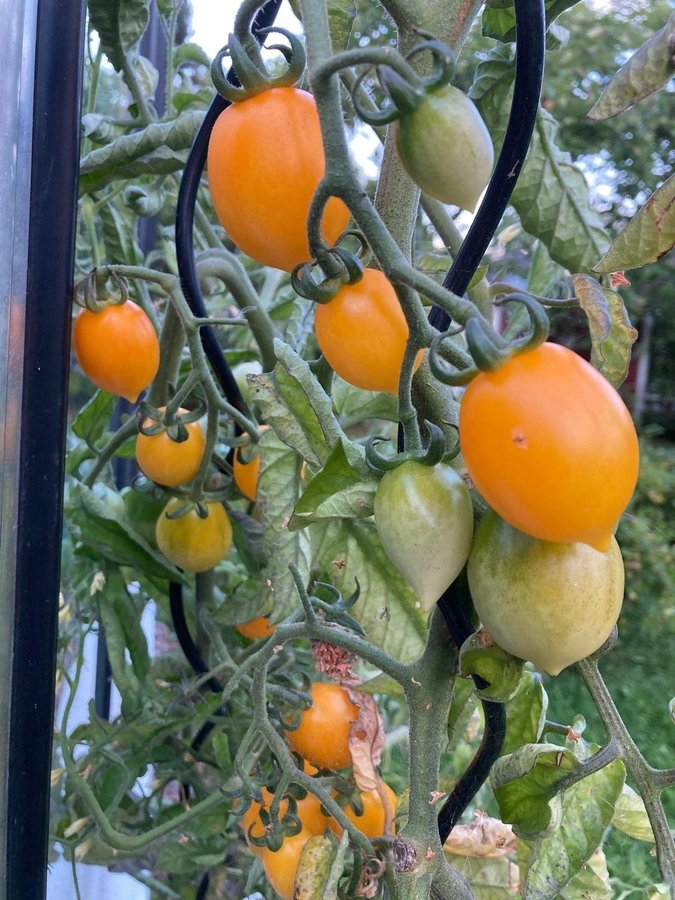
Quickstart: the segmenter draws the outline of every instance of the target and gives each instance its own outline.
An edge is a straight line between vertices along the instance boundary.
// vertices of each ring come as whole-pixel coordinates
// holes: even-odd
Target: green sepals
[[[397,112],[396,118],[412,112],[424,101],[426,94],[425,90],[407,81],[400,75],[392,69],[382,66],[378,71],[378,78],[383,89],[390,96],[393,106]]]
[[[298,83],[304,71],[306,59],[303,45],[299,37],[288,30],[278,27],[271,27],[261,30],[261,34],[279,33],[283,35],[289,43],[289,47],[282,45],[273,45],[268,49],[275,49],[282,53],[288,65],[288,69],[280,75],[272,77],[263,63],[257,44],[250,34],[245,41],[236,34],[229,34],[228,43],[216,55],[211,66],[211,75],[214,86],[219,94],[232,103],[241,102],[265,91],[273,88],[294,86]],[[223,69],[223,62],[228,56],[231,60],[231,67],[240,85],[232,84]]]
[[[437,335],[433,340],[430,346],[428,356],[429,367],[434,377],[439,381],[450,386],[462,386],[468,384],[478,373],[478,368],[474,365],[471,357],[451,340],[463,329],[459,328],[446,331]]]
[[[317,254],[316,263],[302,263],[295,267],[291,274],[291,285],[299,296],[317,303],[328,303],[345,284],[355,284],[362,279],[364,272],[364,264],[358,255],[342,247],[336,246],[328,250],[322,250]],[[320,274],[317,278],[314,273],[317,269]]]
[[[73,291],[73,299],[76,304],[85,308],[94,313],[102,311],[107,305],[122,305],[128,300],[129,296],[128,282],[121,276],[104,268],[95,268],[75,285]],[[110,278],[114,285],[114,292],[110,291],[107,283]]]
[[[384,456],[377,451],[375,444],[382,439],[376,436],[369,439],[365,447],[366,460],[371,469],[381,474],[394,470],[407,461],[415,461],[427,466],[432,467],[436,465],[446,457],[446,448],[444,431],[437,425],[425,419],[424,424],[426,440],[422,450],[418,452],[407,451],[390,456]],[[456,454],[454,446],[450,452]]]
[[[509,654],[496,644],[485,646],[481,633],[475,632],[462,645],[459,656],[459,674],[464,677],[475,675],[487,682],[487,686],[477,690],[482,699],[495,702],[504,703],[512,699],[518,690],[523,673],[524,661]]]

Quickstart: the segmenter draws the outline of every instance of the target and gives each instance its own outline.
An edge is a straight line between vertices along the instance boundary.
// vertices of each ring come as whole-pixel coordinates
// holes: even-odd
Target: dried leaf
[[[516,838],[510,826],[477,810],[475,814],[475,821],[467,825],[456,825],[453,829],[444,846],[445,851],[457,855],[478,858],[489,858],[505,856],[516,851]]]
[[[353,773],[356,783],[360,790],[367,791],[376,789],[381,780],[376,768],[380,763],[385,740],[384,726],[373,696],[358,691],[346,689],[351,702],[357,706],[359,711],[358,718],[351,726],[349,736],[349,745],[353,762]]]
[[[604,288],[591,276],[579,274],[573,276],[573,285],[576,297],[588,318],[592,344],[591,362],[607,379],[613,386],[618,387],[626,377],[631,354],[631,347],[637,337],[637,332],[631,325],[622,299],[619,294],[608,288]]]

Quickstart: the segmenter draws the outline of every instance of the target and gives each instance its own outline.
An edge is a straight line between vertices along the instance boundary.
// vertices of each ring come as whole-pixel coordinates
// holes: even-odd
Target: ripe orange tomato
[[[501,517],[521,531],[540,540],[559,542],[584,542],[603,552],[608,549],[613,531],[634,490],[638,474],[639,452],[636,432],[629,413],[616,391],[590,364],[568,349],[546,342],[533,350],[514,356],[495,372],[482,372],[469,383],[462,400],[459,420],[460,442],[468,472],[479,492]]]
[[[233,464],[233,479],[236,485],[243,495],[255,503],[257,492],[257,485],[260,469],[260,458],[258,454],[252,458],[249,462],[244,462],[240,456],[240,448],[237,448],[234,453]],[[261,433],[268,429],[268,425],[261,425],[259,429]]]
[[[308,840],[313,836],[311,832],[303,828],[298,834],[285,838],[279,850],[273,851],[265,847],[261,856],[266,876],[271,885],[282,900],[293,900],[295,877],[302,851]]]
[[[230,106],[221,113],[214,126],[209,143],[207,165],[209,186],[218,218],[233,242],[245,253],[260,263],[289,271],[311,257],[305,230],[311,199],[325,171],[322,136],[315,101],[309,93],[289,86],[271,89]],[[349,219],[349,211],[340,199],[331,198],[326,207],[323,220],[324,239],[332,245],[345,228]]]
[[[136,441],[135,455],[139,467],[148,478],[161,485],[175,487],[191,481],[198,473],[205,447],[205,436],[198,421],[185,423],[188,434],[187,440],[179,442],[171,439],[166,430],[154,435],[138,434]],[[179,413],[186,414],[187,410],[180,408]],[[152,423],[147,418],[143,425]],[[164,412],[165,407],[161,407],[159,411]]]
[[[245,637],[251,639],[260,639],[265,638],[274,633],[276,629],[276,625],[270,623],[266,617],[257,617],[247,622],[235,625],[236,630]]]
[[[384,274],[378,270],[366,269],[363,278],[358,283],[344,285],[329,303],[317,304],[315,311],[315,333],[321,350],[334,371],[353,386],[369,390],[397,393],[401,367],[409,333],[408,325],[393,287]],[[419,351],[414,368],[421,363],[423,351]]]
[[[168,518],[167,513],[175,512],[184,500],[173,497],[167,504],[157,521],[156,530],[157,545],[166,558],[177,566],[189,572],[202,572],[212,568],[226,556],[232,542],[232,526],[223,505],[218,502],[207,502],[208,516],[202,520],[194,508],[175,519]]]
[[[262,846],[256,846],[249,838],[263,838],[265,831],[260,815],[261,809],[269,810],[275,795],[266,788],[262,788],[263,804],[253,800],[239,822],[251,851],[261,859],[266,848]],[[305,797],[296,801],[296,815],[302,824],[302,828],[312,834],[323,834],[328,824],[327,818],[322,811],[319,799],[310,792]],[[279,818],[283,819],[287,814],[289,806],[289,800],[284,796],[279,805]]]
[[[341,769],[351,765],[352,761],[348,740],[351,724],[358,719],[358,709],[350,700],[346,691],[338,685],[314,682],[310,691],[312,706],[302,712],[298,728],[285,734],[291,748],[311,763],[321,768],[332,769]]]
[[[351,804],[347,804],[344,808],[345,815],[366,837],[373,838],[384,835],[386,816],[383,800],[377,790],[360,791],[360,797],[363,808],[363,815],[357,815]],[[387,783],[382,783],[389,803],[392,818],[396,815],[397,803],[396,795]],[[343,828],[331,817],[328,823],[331,829],[339,838],[342,834]]]
[[[94,384],[110,393],[123,397],[133,403],[156,375],[159,364],[159,341],[153,325],[146,313],[132,300],[119,305],[110,304],[98,313],[82,308],[75,321],[73,336],[74,351],[84,373]]]

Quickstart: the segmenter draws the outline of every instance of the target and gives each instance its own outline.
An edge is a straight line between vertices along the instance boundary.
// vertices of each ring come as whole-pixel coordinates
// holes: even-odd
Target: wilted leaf
[[[525,900],[548,900],[572,881],[599,846],[612,817],[615,803],[624,783],[626,771],[623,762],[617,759],[598,771],[586,777],[567,788],[562,795],[562,814],[559,827],[536,843],[525,880],[524,895]]]
[[[369,639],[400,660],[408,662],[418,657],[423,648],[427,632],[426,618],[417,606],[413,591],[395,570],[383,551],[373,520],[345,520],[314,524],[308,528],[312,543],[312,559],[323,580],[329,580],[344,593],[352,593],[357,578],[361,587],[360,598],[350,612],[359,622],[366,632]]]
[[[541,736],[544,726],[548,700],[540,674],[526,665],[517,692],[506,706],[507,720],[506,734],[502,752],[503,756],[509,754],[524,744],[536,742]]]
[[[613,826],[634,839],[654,843],[654,836],[642,798],[629,785],[625,784],[616,802],[612,822]]]
[[[588,114],[589,118],[596,120],[607,119],[622,112],[668,83],[674,72],[673,60],[675,53],[675,12],[669,18],[666,25],[644,43],[616,73]]]
[[[591,362],[613,386],[618,387],[626,377],[631,355],[631,348],[637,337],[637,330],[631,326],[621,295],[609,288],[603,288],[593,277],[586,275],[574,275],[572,280],[575,293],[581,307],[587,315],[592,345]]]
[[[655,191],[647,202],[619,233],[609,250],[595,267],[594,271],[603,274],[627,270],[655,262],[675,246],[675,175],[671,175],[669,179]]]
[[[380,763],[385,740],[384,725],[374,698],[371,694],[366,694],[354,689],[347,688],[347,692],[352,703],[358,707],[358,718],[350,727],[348,741],[353,763],[353,775],[359,789],[363,791],[375,790],[382,779],[377,770]]]
[[[559,149],[556,143],[558,123],[546,110],[540,108],[528,154],[512,195],[511,201],[526,231],[544,242],[553,260],[571,271],[590,271],[594,263],[605,251],[609,243],[601,218],[591,207],[588,186],[580,169],[573,165],[569,154]],[[489,129],[496,147],[500,146],[504,136],[512,99],[514,66],[512,56],[508,49],[500,46],[490,53],[490,57],[478,66],[471,93]]]
[[[515,852],[516,838],[510,826],[477,810],[474,821],[469,825],[459,824],[454,827],[444,846],[445,851],[456,855],[479,858],[500,857]]]
[[[294,900],[313,900],[324,895],[324,887],[329,878],[336,855],[337,846],[333,840],[327,837],[317,835],[310,838],[304,846],[300,856],[296,872],[293,896]]]

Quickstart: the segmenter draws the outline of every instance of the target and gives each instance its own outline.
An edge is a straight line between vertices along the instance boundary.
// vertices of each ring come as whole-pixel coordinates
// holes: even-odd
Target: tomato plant
[[[252,639],[260,639],[265,638],[274,633],[276,626],[265,617],[257,617],[247,622],[235,625],[236,630],[245,637]]]
[[[268,848],[264,848],[261,858],[267,879],[282,900],[294,900],[294,886],[296,873],[302,851],[306,843],[314,835],[308,830],[304,828],[295,835],[286,837],[278,851],[273,851]]]
[[[494,158],[492,139],[474,103],[460,89],[447,84],[428,91],[425,97],[416,109],[402,115],[394,125],[397,149],[408,174],[426,193],[442,202],[473,211],[487,185],[492,169]]]
[[[584,543],[557,543],[538,540],[518,531],[491,511],[485,516],[477,530],[468,565],[469,584],[477,613],[493,640],[513,655],[530,661],[552,675],[597,650],[609,636],[619,616],[623,600],[624,570],[621,554],[616,540],[612,536],[607,552],[601,552]]]
[[[340,769],[350,766],[352,762],[348,739],[351,726],[358,716],[358,709],[350,700],[346,691],[338,685],[319,682],[314,682],[310,691],[312,705],[302,712],[298,727],[285,733],[292,749],[311,763],[321,768]]]
[[[495,372],[482,372],[467,386],[460,409],[460,440],[466,466],[478,491],[500,515],[518,529],[543,540],[567,542],[583,541],[601,550],[607,550],[614,529],[635,488],[638,473],[639,449],[634,425],[626,407],[613,387],[580,356],[561,346],[547,342],[534,350],[513,356]]]
[[[136,460],[142,472],[153,481],[164,486],[175,487],[191,481],[198,473],[205,447],[205,438],[200,423],[196,421],[183,424],[188,436],[180,441],[171,438],[168,428],[156,434],[139,433],[136,440]],[[180,408],[177,415],[189,412]],[[146,419],[143,424],[149,426],[152,420]],[[164,412],[165,407],[161,407],[159,412]]]
[[[179,567],[190,572],[201,572],[212,568],[227,555],[232,541],[232,527],[222,503],[210,502],[206,504],[208,515],[202,519],[194,507],[184,514],[176,518],[168,518],[178,510],[184,501],[179,498],[172,498],[166,505],[157,522],[156,529],[157,545],[166,558]]]
[[[85,375],[97,386],[111,393],[125,398],[133,403],[156,375],[159,364],[159,341],[153,325],[144,310],[130,299],[121,304],[110,304],[97,313],[83,308],[76,317],[73,333],[74,352]]]
[[[312,196],[324,172],[323,144],[315,102],[308,92],[288,87],[271,89],[232,105],[222,112],[215,125],[210,138],[207,163],[209,187],[217,215],[233,242],[245,253],[260,263],[289,271],[311,257],[305,229]],[[324,236],[332,244],[345,228],[350,214],[341,200],[330,198],[323,219]]]
[[[343,285],[330,302],[317,305],[315,312],[315,332],[320,347],[325,357],[337,374],[352,385],[368,390],[397,393],[401,367],[409,333],[408,326],[393,286],[380,270],[366,269],[362,279],[357,283]],[[416,367],[420,365],[423,354],[420,350],[416,360]]]
[[[349,821],[353,823],[363,834],[370,838],[385,836],[386,813],[384,802],[382,797],[377,789],[366,791],[360,791],[359,795],[362,806],[362,813],[358,814],[351,803],[347,803],[344,807],[344,812]],[[391,819],[395,818],[397,807],[397,797],[393,790],[383,781],[382,787],[386,795]],[[340,838],[343,829],[332,817],[328,822],[332,831]]]
[[[470,549],[473,531],[473,511],[469,490],[455,470],[441,462],[433,467],[417,461],[406,461],[384,475],[378,486],[374,506],[375,523],[385,551],[396,567],[413,586],[424,610],[431,609],[443,592],[455,579],[465,564]]]

